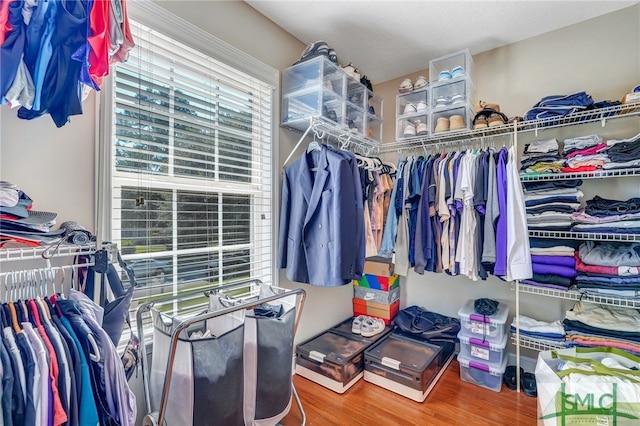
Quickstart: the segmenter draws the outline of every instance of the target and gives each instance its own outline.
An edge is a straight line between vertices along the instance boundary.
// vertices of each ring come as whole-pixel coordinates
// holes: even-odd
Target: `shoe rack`
[[[319,56],[283,70],[282,87],[282,125],[303,132],[309,127],[310,119],[319,118],[326,122],[326,127],[332,127],[337,133],[349,133],[360,138],[368,139],[373,143],[381,143],[382,129],[383,100],[325,56]]]
[[[467,49],[429,61],[429,68],[430,86],[431,86],[429,102],[431,114],[430,120],[431,126],[431,134],[435,135],[463,130],[471,129],[471,122],[473,118],[473,106],[475,99],[475,90],[472,77],[474,69],[472,56]]]

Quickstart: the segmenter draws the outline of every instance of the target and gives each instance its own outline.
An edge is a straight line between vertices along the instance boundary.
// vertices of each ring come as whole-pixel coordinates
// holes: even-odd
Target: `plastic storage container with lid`
[[[458,338],[460,342],[460,353],[466,358],[476,361],[500,364],[502,361],[506,351],[505,349],[507,344],[508,333],[505,333],[499,343],[494,343],[475,337],[471,337],[463,331],[458,333]]]
[[[506,369],[507,363],[507,357],[502,357],[504,358],[501,363],[491,364],[493,363],[475,361],[468,358],[461,353],[458,356],[458,361],[460,365],[460,374],[461,380],[498,392],[500,392],[502,384],[502,377]]]
[[[392,331],[388,326],[383,333],[370,337],[365,337],[351,332],[352,317],[343,322],[320,334],[296,346],[296,374],[302,376],[338,393],[343,393],[356,383],[363,376],[364,364],[364,351]]]
[[[474,299],[470,299],[462,306],[458,312],[461,322],[461,331],[467,336],[481,339],[494,344],[500,344],[506,332],[505,326],[510,308],[504,303],[500,302],[495,314],[488,316],[476,313],[474,307]]]
[[[426,397],[446,368],[453,357],[452,351],[445,351],[443,347],[421,340],[414,339],[407,336],[391,333],[387,337],[365,351],[365,369],[364,376],[365,380],[418,402],[424,401]]]

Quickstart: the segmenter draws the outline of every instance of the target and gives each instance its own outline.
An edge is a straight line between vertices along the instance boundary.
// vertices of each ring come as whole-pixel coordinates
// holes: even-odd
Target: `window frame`
[[[151,29],[156,29],[165,36],[201,52],[222,63],[257,79],[271,87],[271,115],[270,130],[271,148],[270,180],[272,207],[270,228],[273,235],[277,235],[277,212],[279,208],[277,191],[279,187],[277,170],[279,138],[278,125],[280,98],[280,84],[279,71],[243,52],[151,2],[145,0],[127,3],[129,18]],[[113,212],[112,200],[116,199],[112,173],[114,166],[115,151],[114,147],[115,137],[115,69],[105,80],[99,98],[99,107],[96,111],[96,151],[95,202],[97,241],[99,246],[105,241],[112,241],[115,236],[112,227]],[[276,238],[270,238],[271,261],[269,275],[273,284],[278,286],[278,275],[276,265]],[[250,256],[260,257],[260,252],[251,251]],[[219,197],[224,197],[223,193],[218,192]],[[185,178],[176,176],[177,181]],[[223,250],[221,242],[219,250]]]

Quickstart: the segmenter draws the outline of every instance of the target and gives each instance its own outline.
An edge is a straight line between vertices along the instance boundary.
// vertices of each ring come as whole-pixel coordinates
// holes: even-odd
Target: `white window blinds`
[[[268,284],[272,282],[273,201],[272,180],[273,86],[136,22],[131,22],[136,46],[130,53],[129,61],[115,67],[112,93],[111,224],[112,241],[119,243],[125,261],[132,267],[140,287],[133,300],[138,302],[160,294],[178,294],[182,291],[249,278],[257,278]]]

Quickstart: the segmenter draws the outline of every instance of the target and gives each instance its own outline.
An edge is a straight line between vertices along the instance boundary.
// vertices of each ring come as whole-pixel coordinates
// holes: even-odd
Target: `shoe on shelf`
[[[450,97],[450,100],[453,105],[454,104],[462,102],[466,101],[464,95],[459,94],[455,94]]]
[[[423,112],[427,110],[427,103],[423,100],[421,100],[416,106],[416,112]]]
[[[368,108],[368,113],[372,115],[375,115],[375,111],[374,106],[370,105]]]
[[[440,107],[448,105],[451,103],[451,99],[445,96],[439,96],[436,100],[436,107]]]
[[[488,127],[488,123],[487,116],[482,113],[478,113],[475,117],[472,124],[473,124],[473,128],[474,130],[487,128]]]
[[[355,317],[352,322],[352,330],[351,328],[352,333],[357,334],[361,334],[361,329],[363,322],[367,317],[363,315],[362,315]]]
[[[457,66],[452,69],[450,74],[451,76],[451,78],[455,78],[461,76],[465,74],[465,72],[464,68],[460,66]]]
[[[347,64],[349,65],[344,66],[343,69],[346,74],[352,78],[355,78],[355,75],[356,69],[351,62]]]
[[[324,81],[324,87],[329,90],[333,91],[334,89],[333,85],[331,80],[327,78],[325,78]]]
[[[440,72],[438,76],[438,81],[448,80],[452,78],[452,75],[450,71],[448,70],[444,70]]]
[[[402,93],[411,92],[413,89],[413,84],[410,79],[407,78],[403,80],[399,87],[399,92]]]
[[[408,114],[417,112],[417,106],[412,103],[407,103],[409,104],[405,105],[403,112],[403,114]]]
[[[416,129],[415,125],[407,120],[404,128],[403,135],[406,139],[408,137],[412,137],[416,136]]]
[[[386,326],[383,320],[378,318],[367,317],[363,322],[361,328],[361,335],[364,337],[372,337],[383,332]]]
[[[501,113],[493,112],[495,113],[491,113],[488,119],[488,126],[491,127],[499,126],[507,124],[507,122]]]
[[[449,131],[450,127],[450,121],[448,117],[439,117],[436,122],[436,127],[435,125],[434,133],[437,133]]]
[[[414,84],[413,85],[413,89],[416,90],[427,86],[428,84],[428,80],[423,76],[418,76]]]
[[[416,128],[417,135],[423,136],[421,135],[426,135],[428,132],[427,124],[420,121],[417,121]]]
[[[449,119],[450,121],[450,125],[449,130],[458,130],[466,128],[466,124],[463,116],[461,115],[452,115]]]

